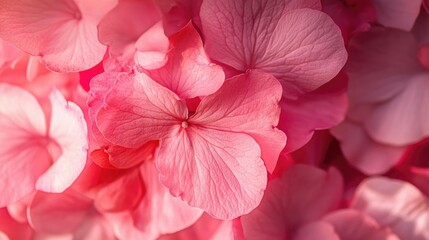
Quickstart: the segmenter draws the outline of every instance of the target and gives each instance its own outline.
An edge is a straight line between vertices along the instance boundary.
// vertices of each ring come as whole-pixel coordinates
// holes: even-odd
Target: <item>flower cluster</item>
[[[56,0],[0,0],[0,179],[0,240],[58,239],[63,240],[215,239],[344,240],[429,240],[429,0]]]

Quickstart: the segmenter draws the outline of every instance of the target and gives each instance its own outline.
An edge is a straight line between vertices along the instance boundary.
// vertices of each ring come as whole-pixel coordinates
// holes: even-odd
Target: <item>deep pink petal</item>
[[[203,1],[200,14],[202,22],[203,31],[206,38],[206,50],[211,58],[243,72],[249,69],[259,69],[272,74],[280,80],[285,89],[284,96],[295,95],[315,89],[335,77],[344,64],[347,56],[339,29],[335,24],[326,14],[309,8],[320,9],[320,1],[229,1],[225,0],[219,1]],[[322,63],[324,68],[319,68]]]
[[[342,190],[342,180],[338,170],[332,169],[326,172],[317,168],[304,165],[297,165],[285,171],[281,179],[272,180],[266,189],[264,197],[260,205],[253,211],[249,214],[241,217],[244,232],[246,237],[252,236],[256,239],[284,239],[303,225],[318,219],[335,208],[336,208],[341,198]],[[317,204],[313,203],[317,198]]]
[[[170,42],[170,49],[167,55],[168,59],[165,65],[160,69],[149,71],[149,76],[159,83],[177,94],[180,98],[185,99],[208,95],[213,93],[220,88],[224,81],[225,77],[221,67],[211,63],[205,53],[202,41],[197,31],[190,22],[180,31],[169,38]]]
[[[175,129],[176,133],[165,139],[161,143],[156,162],[160,175],[161,182],[170,189],[170,193],[180,197],[192,206],[201,208],[214,217],[221,219],[231,219],[249,212],[259,204],[266,186],[267,176],[266,170],[260,157],[260,149],[257,143],[249,136],[245,134],[198,127],[192,125],[185,128],[179,126]]]
[[[221,88],[215,93],[203,99],[197,109],[195,114],[190,119],[190,121],[200,125],[225,131],[246,133],[254,138],[261,148],[262,157],[269,172],[274,171],[280,151],[284,148],[286,140],[285,134],[276,128],[279,119],[280,111],[279,102],[281,98],[282,89],[278,81],[270,75],[256,71],[249,71],[248,73],[237,76],[227,80]]]
[[[180,99],[173,93],[155,82],[144,74],[124,74],[119,75],[113,89],[106,95],[104,105],[99,111],[96,120],[97,125],[103,135],[112,143],[126,147],[136,148],[151,140],[156,140],[169,135],[172,131],[172,127],[176,124],[180,124],[180,119],[185,119],[187,115],[186,105],[178,100]]]
[[[153,161],[147,161],[140,167],[140,171],[147,190],[144,198],[140,204],[133,213],[134,222],[137,227],[145,233],[147,238],[156,238],[163,234],[173,233],[181,230],[191,225],[200,217],[203,212],[201,209],[191,207],[179,198],[171,195],[168,190],[159,180],[159,175],[157,170]]]
[[[1,193],[0,200],[0,206],[5,206],[17,201],[33,191],[38,177],[49,168],[52,160],[47,148],[50,143],[46,135],[46,120],[42,109],[34,96],[22,89],[8,84],[0,84],[0,141],[3,145],[0,149],[0,189]]]
[[[374,177],[363,181],[356,191],[354,198],[351,204],[352,207],[362,211],[374,218],[381,226],[389,227],[401,239],[410,239],[423,240],[429,238],[429,229],[427,228],[429,220],[428,199],[415,187],[409,183],[398,180],[389,179],[384,177]]]
[[[419,14],[422,2],[422,0],[395,0],[391,1],[377,0],[372,0],[375,7],[376,8],[377,18],[380,23],[388,27],[392,27],[407,31],[411,30],[413,26],[415,21]]]
[[[33,231],[30,226],[26,223],[20,223],[14,220],[11,216],[6,208],[0,208],[0,239],[3,240],[28,240],[32,239]]]
[[[331,130],[332,134],[338,139],[341,145],[341,149],[347,161],[352,165],[364,173],[369,175],[382,174],[390,170],[400,159],[405,150],[405,147],[394,146],[381,143],[379,143],[370,138],[363,128],[359,125],[347,120]]]
[[[373,219],[369,216],[363,213],[353,209],[346,209],[333,212],[324,217],[323,220],[333,225],[335,231],[341,239],[354,240],[399,240],[399,239],[394,233],[390,233],[388,229],[385,229],[381,226]]]
[[[60,155],[49,169],[38,178],[36,185],[36,189],[48,192],[62,192],[67,188],[75,181],[82,171],[86,163],[88,146],[86,121],[85,120],[82,111],[75,103],[66,101],[59,91],[53,90],[49,97],[52,108],[49,132],[49,136],[61,149]]]
[[[288,139],[284,152],[291,152],[297,150],[309,141],[313,135],[315,130],[318,130],[330,128],[338,124],[343,121],[348,107],[348,102],[346,93],[347,83],[345,73],[340,73],[336,78],[316,90],[301,96],[296,99],[291,99],[283,98],[281,102],[281,108],[282,108],[278,128],[285,132]]]
[[[72,0],[45,0],[41,1],[21,0],[12,2],[4,0],[0,2],[0,36],[17,47],[35,56],[40,56],[42,61],[49,68],[55,71],[64,72],[75,72],[88,69],[94,66],[101,61],[106,50],[105,46],[98,42],[96,25],[98,24],[97,14],[89,13],[82,2],[80,6]],[[98,7],[98,13],[103,13],[104,8]]]
[[[201,21],[199,16],[201,5],[203,1],[201,0],[171,0],[169,5],[170,5],[168,10],[165,9],[168,7],[160,6],[167,12],[164,15],[163,20],[165,32],[168,37],[175,33],[181,30],[191,20],[197,27],[201,26]]]
[[[77,229],[90,212],[91,200],[73,191],[67,191],[60,194],[37,192],[32,201],[29,207],[28,213],[29,221],[32,227],[38,231],[54,234],[59,234],[70,233]]]

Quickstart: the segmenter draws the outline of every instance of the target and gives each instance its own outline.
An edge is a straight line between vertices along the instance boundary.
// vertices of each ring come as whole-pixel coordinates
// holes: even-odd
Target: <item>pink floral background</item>
[[[189,239],[352,240],[429,240],[429,0],[73,0],[0,0],[0,240],[96,240]]]

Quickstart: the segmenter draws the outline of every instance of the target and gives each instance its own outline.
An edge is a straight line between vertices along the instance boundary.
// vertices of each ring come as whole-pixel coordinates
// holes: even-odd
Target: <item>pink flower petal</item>
[[[284,87],[284,96],[292,96],[313,90],[335,77],[344,64],[347,56],[339,29],[331,19],[325,14],[315,10],[298,8],[315,8],[320,9],[320,1],[244,1],[212,0],[203,2],[200,15],[206,42],[206,50],[211,58],[243,72],[249,69],[259,69],[272,74],[279,79]]]
[[[33,231],[30,226],[26,223],[25,224],[17,222],[11,217],[6,208],[0,208],[0,239],[3,240],[28,240],[33,239]]]
[[[181,29],[187,25],[190,20],[197,26],[201,26],[201,23],[199,15],[202,2],[202,0],[172,0],[168,10],[164,15],[163,20],[165,32],[167,36],[170,36],[181,30]],[[164,9],[166,7],[160,6]]]
[[[73,191],[67,191],[61,194],[37,192],[30,205],[28,211],[28,216],[30,224],[35,230],[47,233],[56,234],[72,233],[84,220],[88,216],[91,205],[91,200]]]
[[[297,240],[308,240],[313,239],[334,240],[341,240],[340,236],[338,236],[333,226],[326,222],[320,221],[316,221],[318,222],[313,222],[305,225],[297,230],[297,232],[292,236],[294,237],[290,239]],[[278,240],[282,239],[284,238],[278,238]],[[346,239],[345,237],[344,240]]]
[[[151,140],[157,140],[168,135],[173,131],[172,126],[181,122],[177,119],[183,119],[187,117],[187,110],[185,106],[174,93],[156,83],[144,74],[138,74],[134,75],[128,74],[120,74],[117,79],[113,89],[106,95],[104,106],[99,110],[96,121],[98,127],[104,136],[112,143],[127,147],[136,148]]]
[[[50,142],[46,135],[46,122],[44,113],[34,96],[22,89],[8,84],[0,84],[0,141],[3,145],[0,149],[0,188],[1,192],[0,201],[0,206],[5,206],[18,200],[24,197],[32,192],[38,177],[49,168],[52,159],[47,149]]]
[[[346,68],[350,81],[349,92],[351,108],[348,114],[351,119],[364,123],[365,128],[370,136],[379,142],[394,145],[403,145],[418,141],[429,134],[429,126],[424,120],[429,114],[428,110],[424,106],[429,105],[429,100],[424,91],[427,87],[428,82],[426,80],[429,75],[420,64],[417,57],[418,48],[414,36],[409,33],[392,29],[377,29],[362,34],[350,42],[350,60]],[[411,121],[415,124],[407,124]],[[417,100],[420,104],[415,104]]]
[[[401,147],[383,144],[384,143],[379,143],[370,138],[363,128],[359,125],[347,120],[331,130],[332,134],[340,141],[342,151],[347,161],[353,166],[368,175],[383,174],[390,170],[400,159],[405,150],[405,147]]]
[[[393,0],[389,1],[379,0],[372,0],[375,7],[376,8],[377,18],[380,23],[388,27],[392,27],[407,31],[410,31],[413,26],[416,19],[419,14],[422,2],[422,0]]]
[[[221,219],[231,219],[249,212],[259,204],[266,186],[267,175],[263,162],[260,158],[260,149],[257,143],[248,135],[217,130],[210,128],[203,128],[191,125],[187,128],[176,127],[174,134],[162,141],[156,160],[157,166],[160,172],[160,181],[170,189],[170,193],[180,197],[192,206],[202,208],[213,217]],[[172,155],[171,151],[177,153]]]
[[[88,145],[87,134],[87,126],[81,109],[76,104],[66,101],[59,91],[54,90],[49,97],[52,107],[49,135],[60,147],[62,151],[60,156],[46,172],[39,177],[36,184],[36,189],[48,192],[62,192],[72,184],[81,173],[86,163]]]
[[[153,161],[146,161],[140,168],[141,174],[147,190],[144,198],[140,204],[133,213],[134,222],[137,227],[145,233],[147,238],[156,238],[163,234],[173,233],[181,230],[191,225],[200,217],[203,212],[203,209],[192,208],[180,199],[171,195],[166,187],[161,184],[158,172]]]
[[[202,41],[198,33],[193,26],[192,23],[188,23],[183,29],[169,38],[170,42],[170,49],[167,55],[168,59],[165,65],[160,69],[149,71],[149,76],[159,83],[177,94],[180,98],[185,99],[208,95],[217,91],[223,83],[225,77],[221,67],[211,63],[205,53]]]
[[[316,220],[335,208],[336,208],[341,198],[342,190],[342,180],[338,170],[332,169],[326,172],[317,168],[304,165],[296,165],[286,171],[281,178],[270,182],[265,192],[264,198],[259,206],[249,214],[241,217],[244,232],[246,237],[252,237],[256,239],[284,239],[303,225]],[[317,204],[313,204],[315,199],[317,199]]]
[[[84,5],[80,6],[73,0],[63,0],[59,1],[53,0],[36,1],[28,0],[11,1],[3,0],[0,3],[0,36],[17,47],[35,56],[40,56],[42,61],[49,68],[55,71],[64,72],[75,72],[91,68],[101,61],[106,50],[105,46],[98,42],[96,26],[100,18],[97,18],[100,14],[94,14],[95,11],[88,12]],[[102,13],[105,8],[100,7],[96,9]]]
[[[390,179],[383,177],[374,177],[363,181],[356,191],[354,198],[351,204],[352,207],[362,211],[374,218],[381,226],[390,227],[395,234],[401,239],[410,239],[423,240],[429,238],[429,229],[427,228],[429,220],[428,199],[414,186],[406,182]]]
[[[282,111],[281,114],[278,127],[285,132],[288,139],[284,152],[291,152],[300,148],[312,138],[315,130],[318,130],[330,128],[340,123],[344,119],[348,106],[348,102],[346,93],[347,83],[346,85],[347,79],[344,73],[340,73],[336,78],[316,90],[303,95],[295,99],[291,99],[283,98],[281,102]]]
[[[269,172],[273,171],[276,165],[280,152],[284,148],[286,140],[285,134],[276,128],[280,113],[279,102],[281,98],[282,88],[278,81],[273,77],[267,74],[256,71],[249,71],[248,73],[237,76],[227,80],[219,91],[203,99],[197,109],[195,115],[191,116],[190,121],[203,125],[203,126],[231,132],[240,132],[245,133],[254,138],[261,148],[261,156]]]
[[[161,20],[161,14],[153,2],[149,0],[145,0],[141,1],[137,0],[121,0],[115,8],[105,15],[98,26],[99,38],[102,43],[108,46],[111,54],[120,55],[127,51],[127,48],[136,49],[135,45],[141,35],[159,21]]]
[[[381,226],[373,219],[369,216],[363,213],[353,209],[345,209],[343,210],[336,211],[329,214],[322,219],[327,222],[328,222],[334,226],[335,231],[341,239],[354,240],[399,240],[397,236]]]

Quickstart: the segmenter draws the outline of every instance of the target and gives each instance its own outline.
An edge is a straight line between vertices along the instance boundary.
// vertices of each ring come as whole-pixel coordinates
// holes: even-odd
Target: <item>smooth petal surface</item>
[[[370,138],[363,128],[359,125],[347,120],[338,126],[332,129],[331,132],[340,142],[342,151],[347,161],[362,172],[368,175],[373,175],[386,173],[388,171],[399,161],[406,148],[379,143]]]
[[[429,229],[427,228],[429,220],[428,200],[417,188],[410,184],[399,180],[395,180],[382,177],[373,177],[362,182],[356,191],[355,195],[351,204],[352,207],[364,212],[372,217],[382,226],[390,227],[395,234],[401,239],[408,239],[423,240],[429,238]]]
[[[108,46],[110,53],[117,55],[121,55],[127,52],[129,47],[132,50],[136,50],[135,44],[143,33],[149,29],[159,21],[161,20],[161,14],[153,2],[149,0],[137,1],[139,0],[120,0],[117,6],[104,16],[98,26],[99,39],[104,44]]]
[[[241,217],[245,237],[257,239],[285,239],[293,232],[302,226],[318,219],[335,208],[336,208],[340,200],[342,191],[342,180],[338,171],[332,168],[327,172],[310,166],[302,165],[296,165],[286,171],[281,178],[270,182],[265,192],[264,198],[259,206],[249,214],[245,215]],[[317,199],[317,204],[312,203]]]
[[[85,120],[81,109],[76,104],[66,101],[59,91],[54,90],[49,97],[52,107],[49,135],[52,140],[61,148],[61,154],[58,159],[54,159],[53,165],[37,180],[36,187],[39,190],[50,192],[62,192],[74,182],[83,170],[86,163],[88,146],[86,121]]]
[[[28,216],[31,226],[38,231],[53,234],[60,234],[71,233],[79,227],[79,226],[89,214],[92,204],[91,200],[73,191],[69,191],[59,194],[37,192],[30,205],[28,211]]]
[[[200,15],[204,34],[206,38],[206,50],[211,58],[243,72],[249,69],[258,69],[272,74],[279,79],[284,87],[284,96],[293,96],[313,90],[330,80],[337,74],[344,64],[347,56],[339,29],[331,19],[325,14],[316,10],[299,8],[318,8],[320,1],[245,1],[241,0],[232,2],[227,0],[219,1],[212,0],[203,2]],[[322,63],[324,68],[319,68]]]
[[[389,229],[385,229],[381,226],[373,219],[369,216],[361,212],[357,211],[353,209],[346,209],[333,212],[324,217],[323,220],[329,223],[334,227],[335,231],[341,239],[354,240],[399,240],[399,238],[394,234],[389,232]]]
[[[96,118],[97,125],[101,132],[108,140],[114,144],[132,148],[136,148],[151,140],[157,140],[163,137],[168,136],[175,124],[180,124],[180,119],[185,119],[187,116],[187,110],[185,105],[181,102],[175,94],[155,82],[144,74],[121,74],[111,91],[106,95],[104,106],[100,109]]]
[[[364,123],[365,128],[370,136],[379,142],[398,146],[418,141],[429,133],[428,124],[422,120],[428,117],[429,113],[427,107],[429,101],[425,89],[427,89],[429,73],[420,65],[417,56],[418,47],[412,34],[398,30],[377,28],[370,32],[361,34],[350,43],[350,60],[346,68],[350,80],[349,84],[350,108],[348,115],[353,120]],[[414,124],[405,124],[412,121]],[[422,104],[414,104],[418,101]]]
[[[37,180],[40,175],[49,168],[52,159],[47,149],[49,141],[46,135],[46,120],[42,109],[34,96],[22,89],[8,84],[0,84],[0,141],[3,145],[0,149],[0,189],[1,193],[0,200],[0,206],[5,206],[17,201],[33,191]]]
[[[347,111],[348,103],[346,91],[347,87],[347,78],[344,73],[340,73],[336,78],[316,90],[301,96],[294,100],[285,98],[282,99],[281,104],[281,112],[278,129],[283,130],[288,138],[284,152],[291,152],[300,148],[310,140],[316,130],[331,128],[343,121]]]
[[[253,137],[260,146],[262,157],[268,170],[273,171],[276,165],[280,152],[285,147],[286,138],[285,134],[276,128],[279,119],[280,111],[279,102],[281,98],[282,89],[278,81],[273,77],[267,74],[256,71],[249,71],[248,73],[237,76],[227,80],[219,91],[203,99],[197,109],[195,115],[191,116],[189,122],[204,126],[230,132],[240,132],[245,133]]]
[[[338,236],[333,226],[328,223],[321,221],[317,221],[319,222],[313,222],[303,226],[303,227],[299,228],[298,230],[291,239],[296,240],[307,240],[314,239],[335,240],[341,240],[340,236]],[[280,240],[284,238],[279,238],[277,239]],[[273,239],[273,240],[278,238],[271,238]]]
[[[171,195],[166,187],[162,185],[159,179],[159,174],[153,161],[146,161],[140,168],[141,175],[146,187],[146,195],[140,204],[133,213],[134,222],[136,226],[146,234],[146,238],[157,238],[163,234],[173,233],[181,230],[193,224],[202,214],[204,210],[191,207],[179,198]]]
[[[376,8],[377,18],[380,23],[388,27],[392,27],[407,31],[410,31],[413,26],[415,21],[419,14],[422,3],[422,0],[394,0],[390,1],[378,0],[372,0],[373,4]]]
[[[198,33],[190,22],[179,32],[173,35],[169,38],[170,44],[170,49],[167,55],[168,60],[162,68],[149,71],[149,76],[159,83],[177,94],[180,98],[185,99],[208,95],[213,93],[220,88],[224,81],[225,77],[221,67],[211,63],[205,53],[202,41]]]
[[[260,149],[257,143],[248,135],[239,133],[234,133],[207,128],[203,128],[191,125],[187,128],[176,127],[174,134],[162,141],[156,160],[161,182],[170,189],[170,193],[175,196],[179,196],[192,206],[201,208],[214,217],[221,219],[231,219],[247,213],[253,209],[259,204],[266,186],[267,176],[266,170],[260,157]],[[173,150],[177,154],[170,154]]]
[[[30,226],[26,223],[20,223],[13,219],[6,208],[0,208],[0,239],[3,240],[28,240],[32,239],[33,231]]]
[[[28,0],[10,1],[4,0],[0,2],[0,36],[17,47],[35,56],[40,56],[42,61],[49,68],[55,71],[64,72],[75,72],[91,68],[101,61],[106,50],[105,46],[98,42],[96,24],[99,22],[86,12],[72,0],[48,0],[36,1]]]

